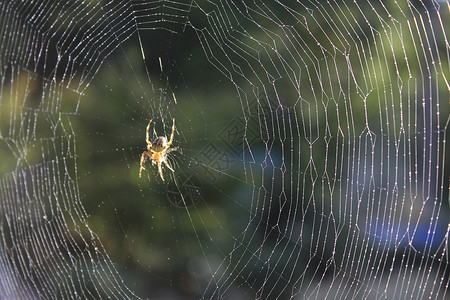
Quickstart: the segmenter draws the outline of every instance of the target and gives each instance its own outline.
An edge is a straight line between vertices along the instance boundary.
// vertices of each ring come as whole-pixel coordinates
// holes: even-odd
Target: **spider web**
[[[303,1],[296,3],[245,1],[47,1],[0,1],[0,155],[0,296],[5,299],[136,298],[176,299],[445,299],[449,284],[449,171],[447,139],[449,120],[449,4],[430,1]],[[173,117],[177,120],[173,147],[180,147],[166,156],[174,172],[163,166],[165,182],[161,182],[156,167],[148,161],[139,179],[139,157],[145,149],[145,129],[151,117],[150,139],[170,135]]]

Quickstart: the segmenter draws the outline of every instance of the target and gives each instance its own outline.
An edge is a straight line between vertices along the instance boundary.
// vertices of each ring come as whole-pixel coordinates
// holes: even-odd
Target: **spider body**
[[[147,150],[142,153],[141,158],[140,164],[139,177],[141,177],[141,173],[144,168],[144,164],[149,157],[152,161],[152,163],[157,165],[159,175],[164,182],[164,178],[162,172],[162,163],[164,163],[169,170],[174,171],[167,162],[167,153],[178,149],[178,147],[170,148],[173,140],[175,125],[175,120],[173,117],[173,123],[171,135],[168,142],[165,136],[158,137],[152,142],[149,141],[149,130],[152,119],[148,123],[146,131],[146,136]]]

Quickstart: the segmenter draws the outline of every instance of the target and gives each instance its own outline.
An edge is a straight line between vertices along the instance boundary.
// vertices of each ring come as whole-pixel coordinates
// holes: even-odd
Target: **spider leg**
[[[152,120],[151,118],[147,126],[146,133],[146,140],[147,144],[151,145],[152,144],[149,140],[149,131],[148,133],[150,125],[152,121]]]
[[[158,162],[157,166],[158,164],[158,171],[160,176],[163,182],[164,181],[165,181],[163,177],[162,171],[161,162]]]
[[[166,146],[166,148],[169,148],[173,140],[174,135],[175,123],[175,118],[173,118],[173,123],[171,135],[169,140]]]
[[[168,153],[179,149],[179,147],[173,147],[175,148],[171,148],[165,151],[165,155],[166,154]]]
[[[144,151],[142,154],[140,162],[139,178],[140,176],[141,178],[141,171],[146,168],[144,168],[144,164],[149,155],[147,154],[148,153]]]
[[[168,169],[172,171],[173,173],[174,171],[169,165],[165,160],[164,163]]]

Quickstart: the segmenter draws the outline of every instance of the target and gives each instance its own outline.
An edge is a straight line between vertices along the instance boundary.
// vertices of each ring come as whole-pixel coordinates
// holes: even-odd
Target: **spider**
[[[174,134],[175,124],[175,118],[173,118],[173,123],[172,130],[170,138],[168,142],[165,136],[158,137],[152,142],[149,141],[149,128],[151,123],[153,119],[150,120],[147,126],[146,133],[147,151],[143,152],[141,157],[140,164],[139,177],[141,177],[141,172],[144,167],[144,163],[146,162],[147,158],[151,159],[153,164],[157,164],[160,177],[164,182],[164,178],[162,172],[162,168],[161,164],[164,163],[169,170],[174,171],[168,164],[166,159],[168,153],[178,149],[178,147],[168,149],[172,143]]]

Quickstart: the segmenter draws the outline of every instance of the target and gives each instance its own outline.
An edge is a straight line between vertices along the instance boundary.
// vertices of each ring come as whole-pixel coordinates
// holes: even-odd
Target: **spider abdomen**
[[[167,141],[166,137],[162,136],[159,137],[153,141],[152,145],[152,149],[157,152],[163,151],[166,147],[167,145]]]

